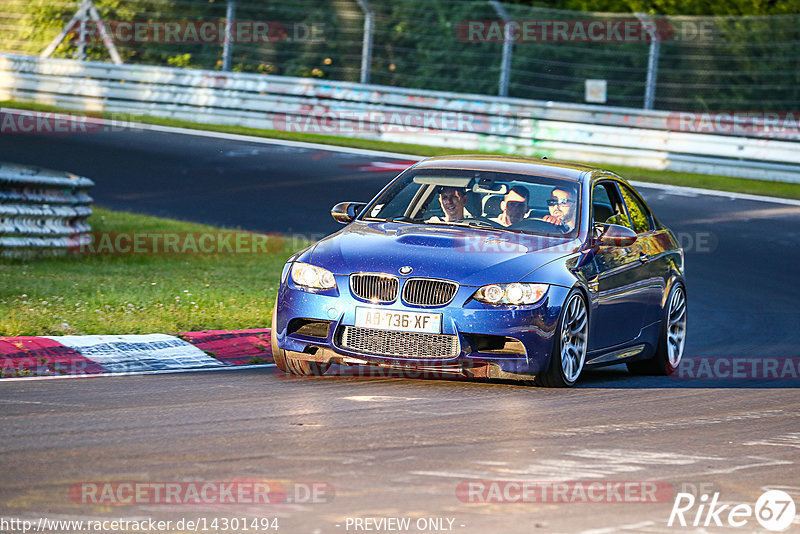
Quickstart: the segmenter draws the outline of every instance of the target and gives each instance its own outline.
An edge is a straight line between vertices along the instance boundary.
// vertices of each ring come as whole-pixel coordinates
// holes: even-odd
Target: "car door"
[[[665,243],[669,246],[669,240],[658,234],[666,231],[656,229],[655,222],[649,209],[645,203],[635,191],[621,182],[618,186],[629,215],[634,230],[637,234],[636,253],[641,263],[642,283],[648,294],[648,307],[646,312],[643,326],[647,326],[660,320],[662,313],[661,305],[670,271],[669,259],[665,254]]]
[[[592,294],[592,319],[589,350],[603,349],[625,343],[636,338],[643,327],[650,303],[648,288],[642,281],[647,279],[646,268],[640,260],[640,250],[636,243],[628,247],[606,246],[599,246],[595,252],[596,276],[588,281],[588,286]],[[592,223],[611,223],[633,228],[615,180],[602,180],[594,185],[592,191]]]

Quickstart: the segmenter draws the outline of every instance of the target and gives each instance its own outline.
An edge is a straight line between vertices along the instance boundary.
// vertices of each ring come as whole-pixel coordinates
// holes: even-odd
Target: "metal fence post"
[[[100,16],[94,4],[91,0],[87,0],[88,12],[89,16],[94,22],[111,57],[113,62],[118,65],[124,64],[111,36],[106,29]]]
[[[76,59],[80,61],[86,61],[86,41],[87,37],[86,30],[86,21],[87,19],[85,11],[82,17],[79,22],[79,38],[76,55]]]
[[[645,13],[635,13],[650,36],[650,42],[644,103],[643,109],[652,111],[653,107],[657,80],[658,60],[660,46],[660,39],[656,31],[655,25]]]
[[[72,30],[75,23],[83,19],[88,8],[88,3],[84,0],[79,6],[78,10],[62,29],[58,35],[52,40],[41,54],[40,57],[45,58],[49,57],[54,52],[57,47]]]
[[[513,50],[513,41],[509,33],[509,26],[506,24],[511,21],[511,17],[502,5],[498,0],[489,0],[489,2],[499,17],[503,19],[504,23],[504,29],[503,33],[504,39],[503,43],[498,95],[504,97],[508,96],[510,77],[511,62]]]
[[[85,60],[86,38],[86,24],[90,18],[94,23],[96,28],[99,32],[103,42],[109,53],[114,63],[119,65],[123,64],[121,57],[99,14],[92,0],[82,0],[76,13],[62,29],[58,35],[52,40],[41,54],[40,57],[45,58],[50,57],[57,47],[66,37],[72,30],[77,21],[79,25],[80,41],[75,59]]]
[[[225,34],[223,50],[222,67],[222,71],[231,71],[231,59],[233,43],[233,27],[235,16],[235,0],[228,0],[227,4],[225,30]]]
[[[367,0],[356,0],[364,13],[365,18],[363,35],[360,82],[365,84],[370,82],[371,57],[372,53],[374,22],[374,12]]]

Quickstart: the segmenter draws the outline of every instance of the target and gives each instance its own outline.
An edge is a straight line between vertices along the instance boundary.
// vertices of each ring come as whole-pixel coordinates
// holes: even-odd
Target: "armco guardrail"
[[[0,55],[0,98],[54,104],[69,109],[150,115],[221,124],[338,135],[476,150],[491,150],[564,159],[800,183],[800,138],[797,127],[786,129],[782,120],[736,118],[714,115],[711,133],[698,133],[691,130],[708,128],[696,114],[685,117],[677,113],[602,106],[593,106],[441,92],[433,92],[354,83],[240,73],[48,59],[19,55]]]
[[[88,236],[90,229],[87,219],[91,212],[90,204],[92,200],[87,191],[94,185],[92,180],[67,173],[44,170],[39,168],[0,163],[0,256],[22,256],[45,253],[50,254],[66,253],[69,247],[79,243]]]

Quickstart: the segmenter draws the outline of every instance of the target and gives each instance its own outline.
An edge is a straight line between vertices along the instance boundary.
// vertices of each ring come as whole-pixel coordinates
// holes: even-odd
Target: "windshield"
[[[573,181],[502,172],[446,169],[415,169],[404,174],[379,196],[362,212],[360,219],[368,221],[388,221],[435,225],[462,226],[572,238],[577,236],[579,231],[580,195],[579,183]]]

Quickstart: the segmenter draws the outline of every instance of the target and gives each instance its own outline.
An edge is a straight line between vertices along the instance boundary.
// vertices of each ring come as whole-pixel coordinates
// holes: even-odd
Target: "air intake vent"
[[[356,352],[372,355],[421,359],[438,359],[455,358],[460,352],[458,337],[453,335],[389,331],[383,330],[346,326],[343,328],[341,344],[342,348]]]
[[[417,306],[442,306],[448,304],[455,296],[459,287],[457,283],[449,281],[443,280],[423,278],[411,278],[405,282],[403,290],[403,301],[407,304]]]
[[[397,278],[391,275],[380,273],[357,273],[350,276],[351,291],[357,298],[371,302],[376,302],[385,303],[394,302],[397,298],[399,283]]]
[[[299,318],[295,318],[290,321],[287,327],[287,334],[296,334],[324,339],[327,338],[331,321],[327,321]]]

